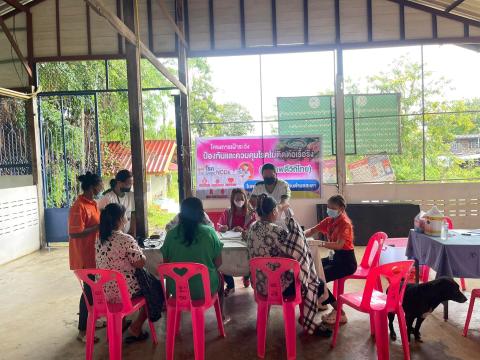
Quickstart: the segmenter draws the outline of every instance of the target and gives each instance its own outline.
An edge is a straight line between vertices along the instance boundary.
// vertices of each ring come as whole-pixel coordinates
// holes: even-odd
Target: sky
[[[215,96],[218,102],[238,102],[249,110],[254,120],[266,119],[270,118],[276,114],[276,98],[282,96],[311,96],[334,91],[334,54],[330,51],[320,52],[264,55],[260,56],[256,55],[228,57],[214,57],[207,59],[211,66],[213,84],[217,90]],[[451,80],[453,89],[443,89],[450,100],[480,97],[480,54],[476,52],[453,45],[433,45],[424,47],[424,60],[427,70],[432,71],[435,77],[444,77]],[[367,76],[389,71],[391,63],[402,55],[420,63],[421,59],[421,47],[386,48],[344,51],[344,76],[364,86]],[[260,85],[260,75],[263,81]]]

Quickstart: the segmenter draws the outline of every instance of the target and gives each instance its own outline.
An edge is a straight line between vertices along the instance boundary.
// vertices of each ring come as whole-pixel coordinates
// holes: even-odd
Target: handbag
[[[161,284],[161,282],[150,273],[143,268],[135,270],[135,275],[139,284],[142,294],[145,298],[148,312],[148,317],[151,322],[157,322],[161,317],[161,313],[163,309],[164,303],[164,296]]]

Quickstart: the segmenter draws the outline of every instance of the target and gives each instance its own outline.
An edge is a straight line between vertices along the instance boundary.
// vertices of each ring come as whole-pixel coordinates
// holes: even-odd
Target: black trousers
[[[357,268],[357,264],[354,252],[353,250],[336,250],[332,260],[328,257],[322,259],[322,264],[326,280],[327,283],[354,274]],[[323,303],[323,305],[330,304],[336,301],[334,296],[329,289],[329,296]]]
[[[80,299],[79,308],[79,315],[78,330],[81,331],[86,331],[87,327],[88,314],[88,310],[83,293],[82,294]],[[85,283],[83,283],[84,288],[84,292],[88,299],[90,306],[93,302],[93,299],[91,289],[89,285]],[[92,275],[91,277],[93,281],[95,279]]]
[[[226,284],[227,289],[233,289],[235,286],[234,281],[234,277],[229,275],[223,275],[224,280]],[[243,279],[245,280],[249,279],[249,276],[244,276]]]

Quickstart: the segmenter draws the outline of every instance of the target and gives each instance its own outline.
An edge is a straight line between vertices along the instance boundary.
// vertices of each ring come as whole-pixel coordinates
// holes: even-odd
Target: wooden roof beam
[[[0,26],[11,45],[25,69],[31,79],[33,75],[33,73],[26,59],[23,55],[15,40],[15,39],[8,28],[2,17],[0,17]]]
[[[6,3],[12,7],[16,9],[21,11],[28,12],[29,10],[27,7],[22,4],[17,0],[2,0]]]
[[[184,46],[188,49],[189,47],[187,42],[182,31],[180,30],[175,21],[171,16],[168,9],[165,4],[164,0],[157,0],[157,2],[161,9],[164,15],[168,20],[171,26]]]
[[[457,7],[462,4],[465,0],[456,0],[445,9],[445,12],[449,13],[450,12]]]
[[[140,49],[142,55],[150,61],[155,68],[159,71],[173,84],[183,93],[187,95],[187,89],[179,80],[179,79],[169,72],[169,71],[156,57],[141,40],[137,40],[137,36],[126,26],[124,22],[109,10],[104,5],[100,0],[84,0],[97,14],[105,18],[120,35],[124,37],[127,41],[136,46]]]

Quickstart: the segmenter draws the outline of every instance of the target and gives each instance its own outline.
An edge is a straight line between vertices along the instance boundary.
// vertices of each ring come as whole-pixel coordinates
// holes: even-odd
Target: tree
[[[466,169],[461,166],[461,161],[452,153],[451,149],[456,135],[479,133],[480,116],[478,112],[468,112],[473,109],[478,111],[480,107],[480,99],[469,99],[453,101],[446,101],[445,90],[451,87],[451,81],[442,77],[436,79],[432,72],[428,70],[428,64],[424,64],[424,87],[422,95],[422,68],[420,63],[412,62],[407,57],[402,57],[392,63],[390,72],[382,72],[377,75],[367,77],[366,82],[369,86],[364,90],[368,93],[401,93],[401,138],[402,150],[401,154],[390,156],[397,180],[423,180],[423,134],[425,130],[426,164],[426,179],[431,180],[479,178],[480,174],[480,168]],[[349,87],[359,90],[359,85],[351,83]],[[422,115],[422,103],[423,101],[425,116]]]

